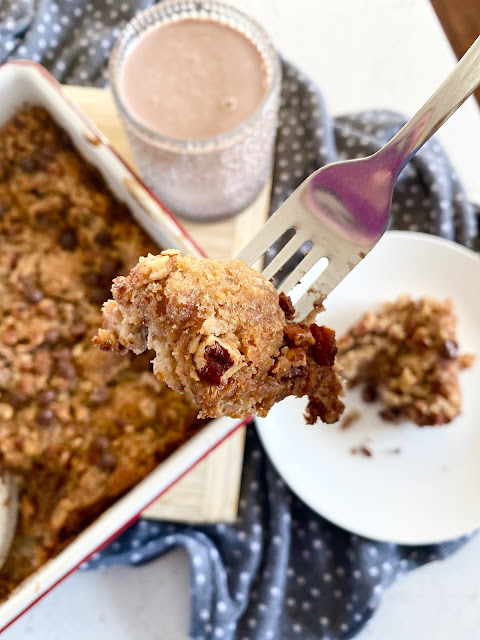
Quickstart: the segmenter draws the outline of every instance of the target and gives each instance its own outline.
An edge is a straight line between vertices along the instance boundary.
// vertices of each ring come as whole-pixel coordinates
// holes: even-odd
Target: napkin
[[[140,520],[103,551],[93,556],[83,568],[100,569],[117,564],[140,565],[180,545],[188,551],[191,565],[192,602],[191,637],[197,640],[258,640],[279,639],[328,640],[353,637],[369,619],[381,601],[383,591],[401,575],[427,562],[443,559],[459,548],[469,536],[436,546],[410,547],[375,542],[346,532],[317,515],[293,495],[271,465],[261,447],[253,425],[247,434],[239,513],[237,523],[196,526]],[[50,0],[4,0],[0,13],[0,59],[30,58],[45,65],[62,82],[105,86],[108,55],[121,28],[137,11],[153,3],[146,0],[126,2],[74,0],[58,4]],[[293,189],[316,168],[338,159],[362,157],[377,150],[400,129],[406,117],[386,110],[375,110],[331,119],[318,89],[295,67],[283,60],[283,85],[273,182],[272,212],[276,210]],[[396,185],[392,208],[392,227],[438,234],[480,251],[479,220],[449,161],[436,140],[430,140],[403,171]]]

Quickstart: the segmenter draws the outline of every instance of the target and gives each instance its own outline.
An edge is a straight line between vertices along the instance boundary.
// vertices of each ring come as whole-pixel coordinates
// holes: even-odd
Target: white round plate
[[[428,294],[440,298],[452,297],[459,322],[458,335],[461,352],[473,353],[478,357],[472,368],[461,373],[464,412],[448,426],[420,428],[408,423],[396,425],[382,421],[378,415],[378,406],[362,403],[358,390],[348,391],[345,400],[346,412],[356,408],[362,415],[348,430],[339,425],[306,425],[302,416],[306,401],[289,398],[275,406],[266,418],[257,420],[260,438],[273,464],[292,490],[317,513],[347,530],[373,539],[404,544],[430,544],[461,536],[480,526],[480,258],[474,253],[452,242],[424,234],[394,231],[386,233],[376,247],[329,296],[320,320],[341,335],[360,315],[401,294],[419,296]],[[373,456],[352,455],[351,450],[365,444]]]

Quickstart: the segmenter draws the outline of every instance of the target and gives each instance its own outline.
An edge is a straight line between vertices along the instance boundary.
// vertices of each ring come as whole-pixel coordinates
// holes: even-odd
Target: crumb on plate
[[[346,430],[352,427],[355,422],[361,418],[362,414],[358,409],[353,409],[346,412],[341,420],[340,427],[342,430]]]

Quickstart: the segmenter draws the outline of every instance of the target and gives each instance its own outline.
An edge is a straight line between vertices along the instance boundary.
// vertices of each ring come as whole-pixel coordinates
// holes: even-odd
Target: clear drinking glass
[[[199,1],[167,0],[140,13],[126,25],[113,50],[109,66],[110,82],[116,105],[144,180],[156,195],[176,214],[192,220],[205,221],[231,216],[244,209],[258,195],[269,176],[272,168],[281,79],[281,71],[278,56],[267,34],[257,23],[233,7],[214,1]],[[206,139],[190,140],[171,138],[160,134],[143,125],[126,108],[119,90],[119,80],[123,62],[142,35],[148,30],[164,23],[186,18],[209,18],[232,27],[250,39],[257,47],[263,59],[267,80],[267,90],[262,102],[250,117],[230,131]],[[152,73],[156,72],[152,60]]]

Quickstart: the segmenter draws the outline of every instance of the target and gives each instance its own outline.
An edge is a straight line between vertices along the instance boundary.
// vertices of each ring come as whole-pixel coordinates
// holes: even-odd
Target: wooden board
[[[236,519],[243,458],[245,431],[244,427],[233,434],[173,487],[144,512],[145,516],[161,519],[188,522],[205,522],[232,521]],[[211,257],[225,258],[234,256],[258,230],[267,218],[270,198],[270,184],[267,184],[257,199],[243,212],[234,218],[219,223],[207,224],[184,223],[185,227]],[[105,90],[87,87],[64,86],[65,91],[80,107],[109,139],[112,144],[131,165],[137,167],[117,115],[111,95]]]

